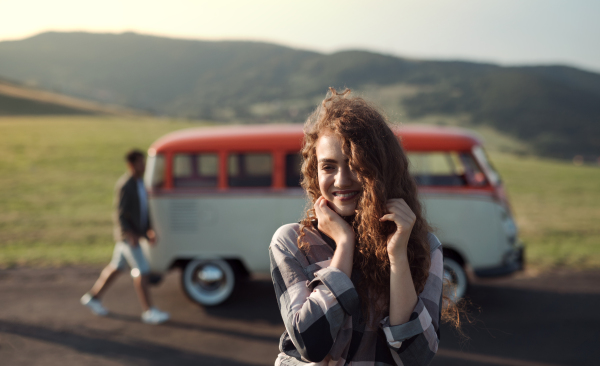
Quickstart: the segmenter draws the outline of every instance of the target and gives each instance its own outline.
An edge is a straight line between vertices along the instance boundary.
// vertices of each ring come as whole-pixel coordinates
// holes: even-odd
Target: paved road
[[[157,305],[173,314],[173,321],[160,326],[151,326],[140,323],[138,306],[128,277],[120,278],[106,296],[105,303],[115,314],[108,318],[93,317],[77,300],[92,285],[100,268],[72,267],[59,269],[14,269],[0,271],[0,365],[233,365],[272,365],[276,354],[278,339],[283,330],[271,283],[267,278],[251,281],[229,302],[221,307],[205,309],[191,303],[180,290],[178,272],[171,273],[159,287],[153,290]],[[441,348],[432,365],[508,365],[515,366],[600,365],[600,272],[582,272],[507,279],[475,285],[469,295],[482,312],[473,311],[476,321],[463,327],[470,339],[461,338],[448,327],[443,327]]]

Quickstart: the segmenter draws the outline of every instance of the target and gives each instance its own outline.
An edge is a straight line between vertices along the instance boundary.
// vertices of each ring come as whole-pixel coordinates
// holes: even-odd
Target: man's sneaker
[[[90,309],[93,314],[100,316],[105,316],[109,313],[107,309],[103,307],[103,306],[99,300],[91,296],[91,295],[87,293],[82,296],[80,300],[81,304],[86,306]]]
[[[169,320],[170,316],[171,315],[167,312],[162,311],[154,307],[151,307],[150,309],[142,313],[141,318],[144,323],[151,324],[159,324]]]

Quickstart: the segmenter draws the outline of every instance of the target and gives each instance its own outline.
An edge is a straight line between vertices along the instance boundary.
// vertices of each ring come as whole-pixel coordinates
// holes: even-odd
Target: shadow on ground
[[[149,342],[135,340],[104,339],[100,337],[93,337],[68,331],[56,330],[44,327],[0,320],[0,333],[10,334],[65,346],[77,352],[100,356],[104,359],[112,359],[134,365],[160,366],[169,365],[191,366],[204,365],[228,365],[235,366],[247,364],[186,351]],[[11,353],[9,349],[4,355],[3,364],[11,360]],[[9,348],[5,344],[3,348]]]

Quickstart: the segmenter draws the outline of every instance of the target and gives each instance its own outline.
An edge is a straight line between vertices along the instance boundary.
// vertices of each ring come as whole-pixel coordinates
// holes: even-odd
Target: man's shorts
[[[144,275],[149,274],[150,270],[149,265],[143,254],[142,247],[138,244],[135,248],[125,242],[121,241],[116,243],[113,253],[113,256],[110,264],[118,270],[124,270],[127,264],[131,269],[132,276],[137,277],[136,275]]]

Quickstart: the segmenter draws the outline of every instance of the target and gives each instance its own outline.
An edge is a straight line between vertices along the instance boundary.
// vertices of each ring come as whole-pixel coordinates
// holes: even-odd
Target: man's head
[[[145,154],[141,150],[133,149],[125,155],[125,159],[127,163],[128,168],[132,175],[138,178],[143,177],[145,170]]]

